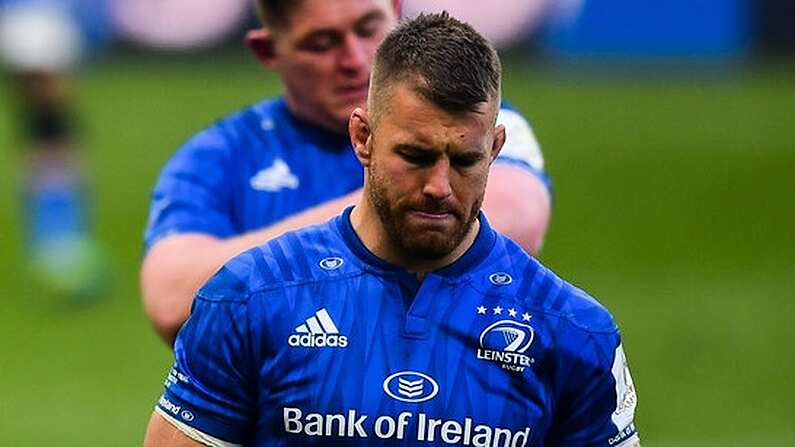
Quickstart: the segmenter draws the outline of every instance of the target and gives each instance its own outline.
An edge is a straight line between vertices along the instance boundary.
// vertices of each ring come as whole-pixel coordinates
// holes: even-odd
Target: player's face
[[[441,259],[458,247],[469,233],[481,207],[486,186],[489,167],[502,145],[504,134],[502,128],[495,129],[494,120],[497,108],[496,100],[481,106],[480,113],[450,114],[424,100],[404,84],[394,85],[389,107],[380,119],[369,141],[370,157],[367,173],[368,198],[378,213],[381,223],[393,245],[404,255],[427,260]]]
[[[365,103],[368,90],[370,72],[376,48],[385,36],[396,24],[396,14],[393,2],[388,0],[303,0],[297,8],[291,12],[288,26],[274,35],[275,53],[273,68],[280,74],[285,84],[287,98],[292,110],[301,117],[338,132],[345,132],[351,111]]]

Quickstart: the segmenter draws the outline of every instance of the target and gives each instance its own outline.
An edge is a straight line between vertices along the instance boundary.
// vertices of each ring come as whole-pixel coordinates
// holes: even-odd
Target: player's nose
[[[450,182],[450,164],[448,160],[444,159],[439,159],[433,166],[429,168],[423,189],[423,193],[435,199],[444,199],[448,197],[452,194],[452,190]]]
[[[353,33],[348,33],[345,37],[340,50],[339,61],[339,67],[346,71],[357,73],[367,69],[369,61],[367,43]]]

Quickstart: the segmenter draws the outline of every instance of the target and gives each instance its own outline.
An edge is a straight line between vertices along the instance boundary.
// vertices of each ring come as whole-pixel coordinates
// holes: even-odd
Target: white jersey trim
[[[202,432],[179,421],[174,418],[158,406],[155,406],[155,411],[165,419],[170,424],[179,430],[188,437],[206,446],[213,447],[241,447],[241,445],[227,442]]]
[[[543,172],[544,168],[544,161],[541,149],[536,137],[530,125],[520,113],[507,109],[501,109],[498,114],[497,121],[497,125],[504,125],[506,130],[506,140],[498,158],[504,157],[510,159],[521,161],[526,163],[536,171]]]
[[[613,447],[631,447],[637,445],[640,441],[640,439],[638,433],[635,433],[629,438],[620,443]]]

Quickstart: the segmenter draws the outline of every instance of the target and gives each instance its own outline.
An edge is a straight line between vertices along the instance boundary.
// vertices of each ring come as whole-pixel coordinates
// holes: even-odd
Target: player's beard
[[[368,199],[375,209],[388,238],[394,247],[399,251],[399,255],[413,259],[431,261],[441,259],[448,255],[460,245],[469,233],[481,207],[483,197],[477,198],[468,211],[448,201],[439,202],[432,199],[423,199],[418,202],[390,196],[388,185],[391,181],[380,173],[376,164],[372,164],[367,171],[368,181]],[[413,210],[432,212],[450,212],[453,216],[456,222],[451,229],[414,224],[409,221],[408,214]]]

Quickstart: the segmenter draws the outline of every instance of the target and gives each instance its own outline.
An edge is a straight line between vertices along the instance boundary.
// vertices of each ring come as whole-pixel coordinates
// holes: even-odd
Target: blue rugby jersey
[[[181,430],[212,445],[291,446],[314,445],[451,445],[492,446],[620,446],[637,439],[633,419],[637,399],[622,347],[619,331],[608,312],[594,299],[555,275],[510,240],[492,230],[481,213],[481,228],[473,245],[457,262],[427,275],[420,284],[415,276],[372,255],[358,238],[349,222],[350,210],[324,224],[292,232],[246,252],[229,262],[197,293],[190,318],[179,333],[175,346],[176,360],[156,410]]]
[[[295,118],[288,109],[283,98],[264,101],[219,121],[213,126],[199,133],[180,148],[164,168],[153,191],[148,223],[144,238],[147,249],[160,239],[171,234],[194,232],[210,234],[222,238],[230,237],[268,226],[299,212],[354,191],[363,185],[363,169],[354,155],[348,135],[333,133]],[[544,171],[541,151],[530,126],[519,113],[504,105],[497,120],[506,126],[508,138],[497,162],[514,164],[535,174],[549,187],[549,180]]]

